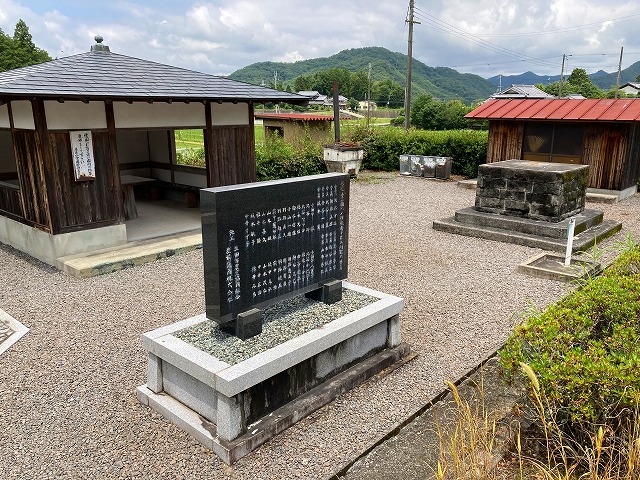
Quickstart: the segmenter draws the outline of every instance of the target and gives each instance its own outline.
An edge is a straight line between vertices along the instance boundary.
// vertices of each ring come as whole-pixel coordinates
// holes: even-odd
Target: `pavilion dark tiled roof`
[[[49,97],[53,99],[76,99],[155,100],[198,101],[202,100],[223,101],[236,101],[283,102],[295,104],[305,104],[309,99],[299,95],[232,80],[224,77],[207,74],[105,51],[91,51],[39,64],[0,73],[0,97]]]

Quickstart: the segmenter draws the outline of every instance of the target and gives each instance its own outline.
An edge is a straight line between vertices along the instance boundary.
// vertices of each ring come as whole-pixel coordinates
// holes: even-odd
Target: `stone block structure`
[[[479,166],[475,205],[475,209],[479,211],[553,222],[558,222],[581,212],[585,209],[586,190],[588,183],[589,167],[585,165],[578,165],[520,160],[510,160]]]
[[[571,219],[575,220],[575,236],[571,250],[575,252],[589,248],[596,242],[620,230],[621,223],[610,220],[603,220],[603,211],[585,209],[586,191],[588,183],[589,166],[520,160],[509,160],[479,166],[475,205],[456,211],[454,216],[434,221],[433,228],[445,232],[488,239],[560,252],[565,252],[567,241],[567,228]]]

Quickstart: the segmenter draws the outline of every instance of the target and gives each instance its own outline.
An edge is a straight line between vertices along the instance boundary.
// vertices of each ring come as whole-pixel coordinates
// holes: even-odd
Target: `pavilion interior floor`
[[[199,208],[188,208],[181,203],[176,201],[162,199],[154,201],[138,200],[136,202],[138,217],[125,222],[127,229],[127,240],[130,242],[149,239],[186,232],[201,231],[201,217]]]

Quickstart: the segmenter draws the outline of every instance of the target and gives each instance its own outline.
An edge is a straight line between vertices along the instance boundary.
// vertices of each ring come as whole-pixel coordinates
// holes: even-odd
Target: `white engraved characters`
[[[227,296],[227,303],[230,308],[234,301],[239,301],[241,296],[240,273],[240,254],[238,246],[236,242],[235,234],[235,230],[229,230],[229,242],[226,248],[225,253]]]

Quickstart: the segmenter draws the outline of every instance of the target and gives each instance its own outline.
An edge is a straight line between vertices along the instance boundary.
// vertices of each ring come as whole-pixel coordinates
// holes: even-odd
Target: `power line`
[[[512,33],[491,33],[483,34],[479,33],[475,36],[482,37],[507,37],[530,36],[538,36],[542,35],[564,33],[594,27],[601,27],[605,24],[613,25],[614,24],[628,22],[638,18],[640,14],[631,15],[614,19],[605,20],[598,22],[552,30],[543,30],[530,32]]]
[[[542,61],[530,56],[522,54],[516,51],[505,48],[501,46],[476,37],[476,36],[432,16],[424,12],[420,11],[422,13],[418,17],[420,20],[434,28],[454,36],[497,53],[522,59],[541,66],[552,67],[557,67],[556,63],[546,62]]]

